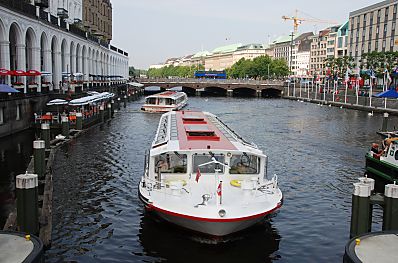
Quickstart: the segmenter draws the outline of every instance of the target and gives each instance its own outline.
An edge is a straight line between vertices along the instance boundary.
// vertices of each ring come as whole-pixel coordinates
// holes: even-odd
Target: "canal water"
[[[118,113],[110,124],[96,127],[58,151],[54,165],[53,243],[51,249],[45,253],[48,262],[266,262],[341,262],[345,246],[349,236],[352,185],[364,172],[365,161],[364,156],[371,143],[380,139],[375,132],[381,127],[382,117],[378,115],[371,116],[363,112],[279,99],[214,98],[190,97],[188,108],[213,112],[246,139],[254,142],[269,155],[269,173],[279,175],[279,184],[284,194],[284,206],[268,221],[226,238],[213,239],[188,232],[163,222],[146,214],[138,198],[137,185],[143,172],[144,154],[152,142],[160,115],[137,112],[144,100],[132,102]],[[381,230],[381,209],[375,208],[373,230]],[[398,124],[397,119],[391,117],[390,126]]]

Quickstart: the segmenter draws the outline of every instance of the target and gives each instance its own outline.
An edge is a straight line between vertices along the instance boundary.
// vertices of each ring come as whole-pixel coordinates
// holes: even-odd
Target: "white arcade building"
[[[29,83],[37,85],[37,92],[41,92],[45,85],[48,90],[59,90],[66,75],[80,75],[86,85],[101,81],[107,83],[120,82],[128,78],[128,53],[121,50],[69,24],[62,19],[51,14],[36,6],[28,4],[22,5],[21,0],[13,1],[0,1],[7,2],[9,6],[5,7],[4,3],[0,3],[0,68],[11,71],[20,70],[25,71],[34,70],[48,73],[42,76],[32,77],[9,75],[0,76],[1,81],[27,92]]]

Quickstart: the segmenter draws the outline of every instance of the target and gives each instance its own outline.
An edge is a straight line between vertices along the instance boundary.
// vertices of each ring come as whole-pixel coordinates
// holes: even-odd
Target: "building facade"
[[[49,7],[48,5],[48,10],[50,14],[57,17],[57,16],[61,17],[66,20],[69,24],[78,23],[82,21],[83,7],[82,0],[50,0],[48,1]],[[31,2],[34,6],[35,2],[36,1],[32,0]]]
[[[349,15],[349,26],[348,37],[349,41],[348,46],[348,54],[357,61],[359,61],[363,53],[369,53],[374,51],[379,52],[398,51],[398,33],[396,29],[397,19],[397,10],[398,0],[387,0],[375,4],[352,12]]]
[[[112,38],[112,5],[110,0],[83,0],[83,24],[86,29],[91,33],[96,36],[101,38],[101,39],[105,40],[109,43]]]
[[[29,81],[37,84],[37,91],[40,92],[42,87],[41,82],[44,81],[52,84],[50,89],[60,89],[63,73],[81,73],[85,81],[90,81],[93,75],[128,77],[128,53],[94,38],[85,32],[72,27],[62,19],[54,16],[47,12],[45,8],[28,4],[21,0],[14,0],[11,6],[0,2],[0,67],[9,70],[33,70],[49,72],[49,76],[33,78],[23,76],[17,77],[6,76],[5,82],[10,85],[23,87],[25,94],[28,89]]]

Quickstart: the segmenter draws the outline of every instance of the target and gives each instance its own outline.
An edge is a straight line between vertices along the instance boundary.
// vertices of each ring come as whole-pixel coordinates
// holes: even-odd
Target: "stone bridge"
[[[182,91],[183,91],[190,95],[198,95],[196,96],[204,95],[227,96],[236,96],[259,97],[282,97],[284,86],[284,81],[278,80],[267,80],[261,81],[255,80],[221,79],[176,79],[158,78],[156,79],[139,79],[139,83],[143,83],[144,87],[155,86],[159,87],[164,90],[170,89],[176,87],[182,87]]]

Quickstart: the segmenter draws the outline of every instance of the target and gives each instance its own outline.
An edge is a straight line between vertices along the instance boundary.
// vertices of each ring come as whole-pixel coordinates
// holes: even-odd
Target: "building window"
[[[395,30],[396,22],[394,20],[392,23],[392,30]]]
[[[0,107],[0,125],[4,124],[4,108]]]
[[[21,106],[19,103],[16,108],[16,120],[21,120]]]
[[[393,47],[394,45],[394,37],[392,37],[390,43],[390,47]]]

